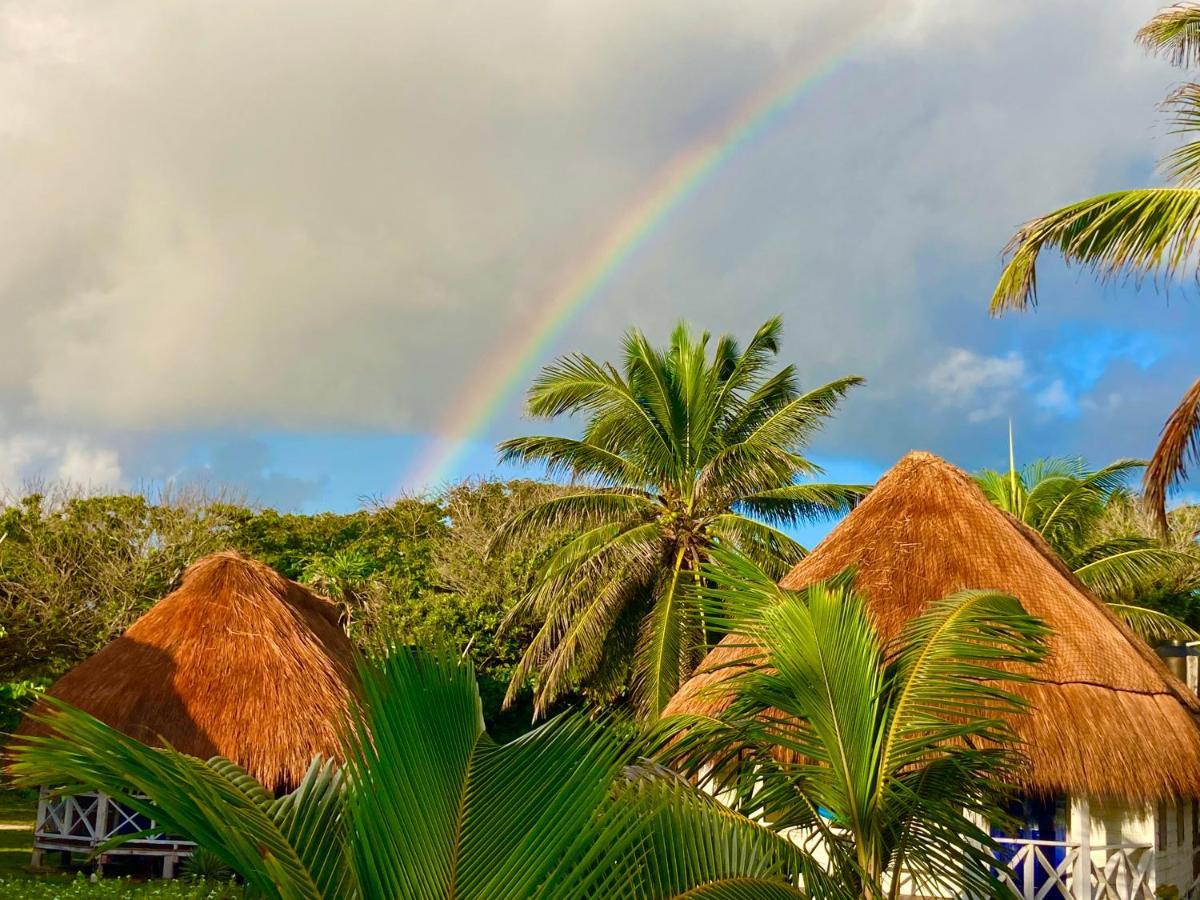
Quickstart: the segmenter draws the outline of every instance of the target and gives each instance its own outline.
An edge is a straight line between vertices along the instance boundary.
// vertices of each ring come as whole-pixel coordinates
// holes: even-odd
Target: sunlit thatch
[[[1011,593],[1052,628],[1048,660],[1037,669],[1033,683],[1016,687],[1030,702],[1033,710],[1013,723],[1030,762],[1021,786],[1043,793],[1084,793],[1133,801],[1200,795],[1200,701],[1169,673],[1158,657],[1077,580],[1036,533],[991,505],[966,474],[929,453],[911,453],[885,475],[862,503],[781,583],[795,589],[854,567],[856,588],[865,596],[883,639],[891,638],[930,601],[965,588],[991,588]],[[748,652],[744,640],[731,635],[710,653],[698,673],[675,696],[665,712],[714,712],[729,702],[714,685],[730,672],[729,664]]]
[[[353,646],[338,625],[336,607],[264,565],[234,553],[220,553],[202,559],[188,569],[179,588],[152,607],[120,637],[70,671],[50,688],[49,694],[91,713],[111,726],[148,743],[164,741],[181,751],[203,758],[220,755],[236,761],[272,790],[296,784],[315,755],[340,758],[340,734],[346,722],[353,691],[355,666]],[[18,733],[38,732],[42,727],[26,719]]]

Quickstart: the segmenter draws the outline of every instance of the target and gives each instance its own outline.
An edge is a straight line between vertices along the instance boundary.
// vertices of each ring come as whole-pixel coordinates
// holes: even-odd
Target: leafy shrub
[[[26,679],[0,683],[0,735],[9,734],[14,731],[25,711],[50,682],[45,676],[34,679]]]

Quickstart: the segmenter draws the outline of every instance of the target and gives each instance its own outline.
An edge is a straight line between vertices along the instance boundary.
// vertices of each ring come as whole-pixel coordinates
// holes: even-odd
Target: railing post
[[[107,833],[109,824],[109,799],[107,795],[102,792],[97,792],[96,834],[95,843],[97,845],[102,844],[108,837]]]
[[[1088,798],[1082,795],[1077,801],[1076,812],[1078,819],[1078,828],[1079,834],[1075,837],[1078,845],[1073,891],[1075,900],[1091,900],[1092,895],[1091,880],[1090,808]]]
[[[43,831],[47,817],[48,789],[43,785],[39,789],[38,803],[35,824],[33,847],[31,858],[31,867],[40,868],[43,861],[43,851],[36,845]]]

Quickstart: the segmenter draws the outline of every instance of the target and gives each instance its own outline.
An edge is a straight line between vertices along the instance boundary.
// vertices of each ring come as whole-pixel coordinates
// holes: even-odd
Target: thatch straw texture
[[[857,588],[864,596],[884,640],[890,639],[930,601],[964,588],[998,589],[1012,594],[1052,629],[1047,660],[1036,669],[1034,682],[1017,688],[1030,702],[1033,710],[1012,722],[1030,762],[1020,786],[1038,793],[1086,794],[1134,802],[1200,795],[1200,700],[1168,672],[1158,657],[1077,580],[1037,534],[991,504],[965,473],[929,453],[913,452],[900,461],[838,527],[781,582],[794,590],[855,567]],[[716,685],[748,651],[744,639],[731,635],[715,648],[667,707],[666,712],[712,713],[729,702]]]
[[[234,553],[219,553],[198,561],[186,571],[181,586],[150,609],[120,637],[70,671],[49,689],[49,694],[86,711],[123,732],[147,743],[165,742],[183,752],[205,759],[218,754],[234,760],[272,790],[286,789],[299,781],[314,755],[341,758],[339,736],[347,723],[356,672],[353,647],[338,624],[336,607],[264,565]],[[44,729],[27,719],[17,733],[32,733]]]

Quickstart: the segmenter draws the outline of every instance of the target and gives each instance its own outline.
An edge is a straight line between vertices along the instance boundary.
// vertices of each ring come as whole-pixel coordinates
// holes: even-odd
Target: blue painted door
[[[1012,800],[1006,810],[1012,820],[1007,829],[993,827],[991,832],[994,837],[1001,837],[1065,843],[1067,828],[1067,804],[1065,798],[1022,797]],[[1065,846],[1040,846],[1040,851],[1052,868],[1056,869],[1065,861],[1066,850]],[[1040,864],[1035,868],[1034,887],[1036,893],[1052,878]],[[1002,843],[1003,862],[1010,862],[1018,847]],[[1066,900],[1068,895],[1057,887],[1046,893],[1047,900]],[[1021,886],[1021,872],[1018,872],[1018,890]]]

